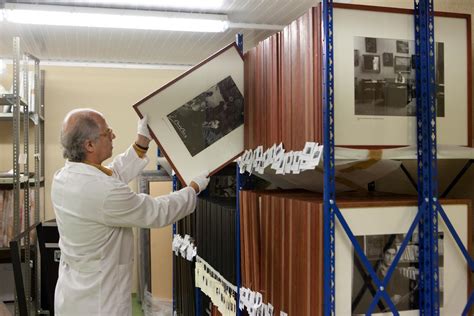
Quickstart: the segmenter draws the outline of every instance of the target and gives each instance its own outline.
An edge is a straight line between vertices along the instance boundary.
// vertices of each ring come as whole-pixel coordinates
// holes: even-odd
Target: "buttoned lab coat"
[[[154,198],[145,194],[138,194],[132,191],[127,184],[141,172],[148,162],[148,158],[140,159],[132,146],[126,152],[116,157],[109,167],[113,170],[113,175],[109,176],[95,167],[84,163],[67,162],[54,176],[51,195],[60,236],[59,246],[61,250],[61,257],[55,295],[55,315],[131,315],[131,288],[133,257],[133,238],[132,227],[161,227],[172,223],[192,213],[196,204],[196,194],[193,188],[188,187],[167,196]]]

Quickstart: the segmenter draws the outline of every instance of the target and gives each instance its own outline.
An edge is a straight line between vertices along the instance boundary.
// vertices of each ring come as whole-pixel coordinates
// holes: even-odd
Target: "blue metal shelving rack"
[[[436,208],[437,194],[437,158],[435,93],[434,78],[434,33],[433,0],[414,1],[415,7],[415,36],[416,58],[417,121],[418,175],[418,214],[420,237],[419,255],[420,269],[420,301],[420,315],[439,315],[439,280],[438,257],[438,218]]]
[[[474,263],[439,202],[437,188],[437,158],[436,125],[434,56],[434,27],[433,0],[414,0],[416,57],[417,114],[418,198],[419,210],[384,280],[378,278],[347,224],[336,203],[334,171],[334,124],[333,27],[333,0],[322,0],[323,22],[322,33],[323,41],[323,125],[324,157],[324,315],[335,315],[335,220],[336,216],[351,241],[355,250],[371,277],[377,288],[376,294],[366,313],[371,315],[378,301],[383,297],[394,315],[399,315],[385,288],[417,225],[420,233],[420,315],[439,315],[438,229],[438,214],[442,217],[468,264],[470,271],[474,271]],[[470,295],[463,312],[465,316],[474,302],[474,291]]]
[[[236,267],[236,286],[237,290],[236,295],[236,302],[238,306],[240,296],[241,280],[241,259],[240,228],[240,190],[245,188],[245,183],[246,175],[241,175],[238,165],[236,168],[236,230]],[[243,53],[243,34],[240,33],[236,35],[236,43],[241,53]],[[239,316],[241,315],[241,310],[237,307],[236,311],[236,315]]]

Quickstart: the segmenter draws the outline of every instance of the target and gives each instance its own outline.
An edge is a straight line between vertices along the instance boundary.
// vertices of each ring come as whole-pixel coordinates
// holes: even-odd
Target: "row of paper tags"
[[[201,289],[201,291],[209,297],[214,305],[217,307],[222,316],[236,316],[236,301],[234,295],[234,290],[229,288],[222,279],[221,275],[216,275],[204,260],[196,260],[195,267],[195,286]]]
[[[313,142],[306,142],[304,149],[301,151],[295,151],[285,152],[282,142],[277,146],[276,144],[264,151],[263,146],[259,146],[253,150],[246,150],[240,158],[237,161],[241,175],[245,172],[252,173],[253,171],[260,174],[263,174],[265,169],[269,166],[276,171],[276,174],[290,174],[288,173],[298,174],[302,171],[308,170],[312,170],[318,165],[322,155],[323,149],[323,145]]]
[[[269,303],[267,304],[263,303],[263,298],[261,293],[253,291],[244,287],[240,287],[239,309],[242,310],[246,308],[250,316],[274,316],[274,307]],[[287,313],[280,311],[280,316],[287,316]]]
[[[181,256],[189,261],[192,261],[194,257],[195,257],[197,253],[197,249],[194,245],[192,241],[190,236],[186,234],[183,239],[182,235],[176,234],[174,234],[172,244],[172,250],[175,254],[176,256],[181,255]]]

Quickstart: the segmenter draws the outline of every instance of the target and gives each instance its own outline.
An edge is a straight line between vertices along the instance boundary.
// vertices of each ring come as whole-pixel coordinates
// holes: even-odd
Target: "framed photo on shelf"
[[[334,4],[334,67],[335,121],[337,125],[335,132],[336,146],[342,146],[360,148],[385,148],[411,146],[416,145],[416,84],[415,71],[411,71],[413,66],[412,55],[415,51],[413,10],[344,4]],[[443,13],[434,16],[436,82],[437,132],[437,142],[441,145],[451,145],[472,147],[472,96],[470,92],[471,72],[471,39],[468,35],[471,29],[470,16],[465,14]],[[354,66],[353,51],[371,50],[375,41],[378,50],[383,52],[378,59],[381,64],[380,71],[373,71],[377,67],[365,68],[371,63],[365,59],[368,54],[361,56],[359,67]],[[384,22],[388,20],[393,21],[388,25]],[[389,65],[393,62],[393,69]]]
[[[363,251],[380,279],[384,277],[415,217],[418,209],[415,201],[410,202],[394,201],[380,201],[372,203],[363,203],[351,202],[341,203],[339,207]],[[368,307],[375,295],[373,284],[364,280],[367,273],[355,252],[352,244],[338,221],[336,225],[335,240],[336,284],[345,284],[349,285],[336,287],[336,315],[365,315]],[[468,299],[469,279],[467,263],[443,220],[439,216],[439,225],[438,244],[439,250],[440,312],[444,315],[460,315]],[[419,315],[419,291],[418,276],[419,272],[418,245],[419,240],[417,231],[415,230],[386,288],[387,293],[402,316]],[[465,247],[470,250],[471,214],[470,202],[464,200],[448,200],[442,203],[444,209]],[[373,315],[387,315],[392,313],[384,300],[379,300]]]
[[[205,171],[214,173],[241,154],[243,150],[243,118],[244,106],[243,57],[235,44],[232,43],[189,70],[137,103],[133,106],[140,117],[148,114],[149,126],[152,132],[152,136],[161,149],[182,183],[187,184],[196,176]]]

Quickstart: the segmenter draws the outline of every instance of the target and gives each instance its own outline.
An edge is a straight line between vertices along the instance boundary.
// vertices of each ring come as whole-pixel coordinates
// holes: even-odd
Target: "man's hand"
[[[189,186],[191,186],[196,192],[198,194],[204,190],[205,190],[210,180],[209,175],[209,171],[208,173],[207,171],[203,173],[194,178],[191,182]]]
[[[136,144],[141,147],[145,149],[147,149],[151,140],[151,136],[147,124],[148,126],[148,118],[146,114],[142,119],[139,120],[137,130],[137,137]]]
[[[140,119],[138,123],[137,134],[141,135],[145,137],[149,140],[153,139],[152,138],[149,131],[148,126],[148,119],[147,115],[144,115],[142,119]]]

